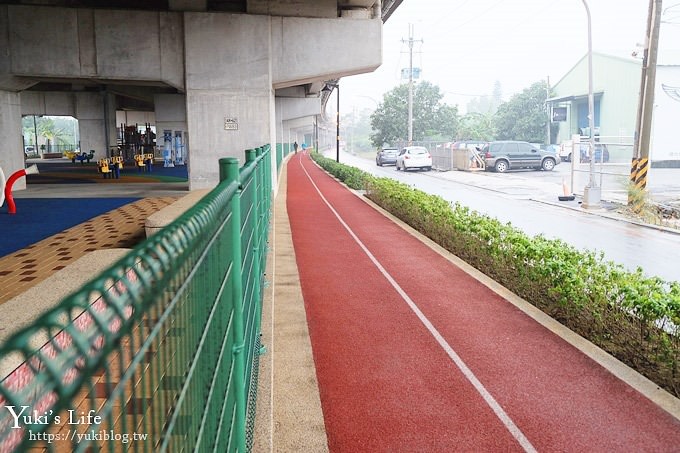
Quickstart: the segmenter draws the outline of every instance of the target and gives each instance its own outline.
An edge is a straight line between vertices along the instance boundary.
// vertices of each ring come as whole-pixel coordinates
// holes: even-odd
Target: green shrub
[[[325,170],[343,182],[349,187],[356,190],[363,190],[366,186],[366,181],[372,178],[372,176],[365,172],[359,169],[339,163],[323,156],[319,153],[311,153],[312,158]]]
[[[355,169],[315,154],[314,159],[326,170],[355,189],[366,188],[367,197],[386,210],[563,324],[635,369],[676,396],[680,394],[680,283],[644,276],[641,269],[629,273],[620,265],[604,259],[603,254],[579,250],[560,240],[548,239],[542,236],[531,237],[510,225],[480,214],[456,203],[452,205],[441,197],[428,194],[388,178],[377,178]]]

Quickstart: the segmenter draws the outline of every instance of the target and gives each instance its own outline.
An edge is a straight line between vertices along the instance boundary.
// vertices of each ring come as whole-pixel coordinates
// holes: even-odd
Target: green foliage
[[[433,137],[444,136],[448,141],[454,138],[457,129],[458,115],[457,107],[450,106],[442,102],[443,96],[438,86],[425,81],[414,84],[413,93],[413,141],[419,141]],[[378,108],[371,116],[371,125],[374,131],[371,137],[371,141],[376,148],[402,140],[406,139],[408,134],[408,84],[402,84],[384,95],[383,99]]]
[[[77,127],[77,120],[71,117],[46,116],[36,117],[34,122],[34,115],[22,116],[22,130],[27,144],[34,144],[36,133],[36,125],[37,127],[37,136],[56,144],[76,144],[77,140],[74,134]]]
[[[494,117],[490,114],[468,113],[460,119],[457,137],[462,140],[473,140],[492,141],[494,138]]]
[[[466,111],[469,113],[479,113],[485,115],[493,115],[496,111],[498,107],[502,102],[502,90],[500,82],[498,81],[494,82],[493,95],[488,95],[475,97],[468,102],[466,106]]]
[[[356,190],[361,190],[365,188],[368,180],[372,178],[372,176],[365,172],[357,168],[338,163],[334,160],[324,157],[320,153],[311,153],[311,157],[325,170],[343,182],[349,187]]]
[[[548,239],[542,236],[530,237],[510,224],[504,224],[493,218],[478,213],[458,204],[453,205],[438,196],[430,195],[388,178],[375,178],[361,171],[315,155],[315,160],[330,172],[354,188],[366,187],[369,198],[382,207],[574,331],[610,353],[675,395],[680,397],[680,283],[644,276],[640,268],[635,272],[627,272],[619,265],[604,259],[602,254],[579,250],[559,240]]]
[[[501,104],[495,114],[495,124],[497,140],[520,140],[539,143],[543,143],[546,139],[546,127],[548,116],[545,105],[547,90],[547,83],[543,81],[535,83],[528,88],[515,95],[507,102]]]

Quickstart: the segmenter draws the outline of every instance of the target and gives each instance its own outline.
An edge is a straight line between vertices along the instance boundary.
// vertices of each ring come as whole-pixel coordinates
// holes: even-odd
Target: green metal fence
[[[277,171],[279,171],[282,163],[291,151],[292,147],[292,143],[277,143],[276,148],[276,155]]]
[[[0,347],[0,356],[18,355],[24,363],[0,384],[0,453],[42,448],[48,451],[187,451],[216,452],[249,451],[252,441],[260,336],[261,301],[271,203],[271,154],[269,146],[246,151],[246,163],[239,169],[237,158],[220,159],[220,184],[173,223],[142,243],[100,275]]]

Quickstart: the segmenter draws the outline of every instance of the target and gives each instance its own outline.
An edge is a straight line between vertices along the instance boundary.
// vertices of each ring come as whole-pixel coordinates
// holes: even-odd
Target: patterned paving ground
[[[0,304],[8,301],[90,251],[99,249],[132,247],[145,238],[144,223],[148,216],[177,200],[177,197],[156,197],[142,199],[101,215],[0,259]]]

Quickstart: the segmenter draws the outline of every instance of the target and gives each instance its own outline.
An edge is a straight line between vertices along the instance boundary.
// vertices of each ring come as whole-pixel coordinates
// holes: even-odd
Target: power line
[[[463,6],[467,4],[471,0],[464,0],[460,5],[449,12],[450,15],[462,8]],[[450,20],[450,16],[448,15],[444,17],[442,17],[431,26],[435,27],[440,24],[444,21],[446,20]]]

